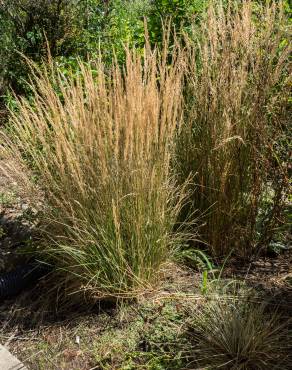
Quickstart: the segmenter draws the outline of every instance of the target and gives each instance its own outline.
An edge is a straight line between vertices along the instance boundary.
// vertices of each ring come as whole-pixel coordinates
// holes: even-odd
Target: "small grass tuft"
[[[249,301],[247,298],[243,298],[228,296],[222,297],[208,302],[195,312],[191,320],[189,327],[189,339],[193,347],[190,351],[190,368],[203,368],[239,370],[262,369],[287,369],[291,359],[291,331],[289,334],[289,325],[286,321],[281,323],[280,317],[275,313],[266,313],[266,304]]]

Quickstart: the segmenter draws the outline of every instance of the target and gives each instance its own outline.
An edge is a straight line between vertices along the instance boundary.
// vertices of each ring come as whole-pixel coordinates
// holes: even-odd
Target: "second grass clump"
[[[269,2],[255,7],[255,2],[213,1],[208,8],[207,16],[186,40],[188,61],[185,90],[185,123],[178,143],[177,158],[179,177],[183,181],[192,174],[193,180],[190,199],[185,211],[192,212],[196,209],[204,222],[199,233],[213,255],[223,258],[232,251],[243,258],[260,252],[267,247],[280,222],[285,201],[287,197],[289,152],[285,140],[288,134],[290,114],[289,109],[289,89],[291,82],[289,71],[291,69],[289,35],[290,30],[283,9],[283,3]]]

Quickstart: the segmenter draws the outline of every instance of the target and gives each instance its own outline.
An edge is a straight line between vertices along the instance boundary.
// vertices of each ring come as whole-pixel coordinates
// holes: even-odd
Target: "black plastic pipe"
[[[31,263],[17,268],[13,271],[6,273],[0,274],[0,303],[5,299],[16,295],[20,293],[24,289],[29,286],[36,281],[49,272],[49,269],[45,266],[35,263]]]

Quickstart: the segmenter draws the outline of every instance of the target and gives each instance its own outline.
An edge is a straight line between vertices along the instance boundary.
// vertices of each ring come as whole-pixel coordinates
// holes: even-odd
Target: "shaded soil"
[[[259,258],[245,265],[234,264],[233,266],[229,266],[225,269],[224,276],[229,278],[233,278],[245,281],[247,285],[256,289],[263,297],[269,301],[271,305],[274,305],[292,315],[292,249],[288,249],[288,250],[274,257],[265,257]]]
[[[131,369],[163,369],[180,370],[184,368],[181,356],[180,347],[184,345],[185,324],[191,312],[206,302],[207,297],[201,294],[202,274],[185,268],[180,268],[173,265],[165,273],[164,281],[158,289],[137,301],[118,305],[101,302],[94,306],[76,306],[57,314],[54,311],[54,301],[46,304],[43,284],[24,292],[19,296],[0,305],[0,341],[30,369],[41,370],[52,369],[56,370]],[[241,270],[234,271],[229,267],[222,282],[225,284],[225,278],[243,280],[250,286],[256,288],[262,297],[269,302],[269,309],[273,311],[277,309],[285,321],[291,318],[291,284],[289,287],[289,276],[291,276],[291,253],[287,254],[273,261],[273,270],[270,262],[259,260]],[[44,296],[44,305],[38,298]],[[212,291],[207,295],[212,297]]]
[[[0,273],[3,272],[9,271],[20,263],[23,263],[24,258],[20,251],[29,243],[33,230],[34,211],[29,207],[28,202],[20,191],[21,186],[14,179],[10,178],[8,174],[1,173],[0,178]]]

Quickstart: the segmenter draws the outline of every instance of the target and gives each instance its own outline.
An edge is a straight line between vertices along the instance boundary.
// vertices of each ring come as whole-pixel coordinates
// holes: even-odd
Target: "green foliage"
[[[128,45],[142,51],[145,41],[144,19],[151,8],[149,0],[134,0],[130,1],[124,0],[117,0],[113,2],[112,9],[109,16],[109,21],[104,31],[104,39],[101,47],[108,53],[112,53],[114,52],[119,61],[123,61],[125,57],[125,45]]]
[[[0,205],[5,207],[9,207],[10,206],[15,202],[16,198],[16,196],[14,192],[12,191],[3,191],[5,192],[0,192]]]
[[[101,50],[104,59],[110,64],[114,54],[122,64],[125,60],[125,45],[127,44],[141,50],[145,43],[145,20],[147,24],[151,44],[162,45],[163,24],[171,17],[174,28],[179,32],[183,25],[184,30],[189,29],[196,18],[206,8],[207,0],[160,1],[140,0],[114,0],[110,1],[88,0],[44,0],[24,0],[18,1],[3,0],[0,4],[0,37],[1,45],[0,58],[2,86],[3,93],[8,85],[18,93],[29,94],[29,88],[26,83],[30,72],[23,55],[40,64],[43,60],[47,60],[49,46],[51,56],[56,59],[64,72],[77,69],[77,59],[89,61],[95,59]]]
[[[28,88],[25,82],[28,79],[29,69],[23,56],[27,57],[39,63],[47,57],[49,45],[51,55],[54,57],[58,55],[66,56],[72,54],[76,48],[75,42],[78,37],[79,30],[76,23],[76,10],[75,1],[63,0],[48,0],[42,1],[28,0],[12,1],[3,0],[0,5],[0,22],[6,26],[1,28],[0,35],[1,44],[4,45],[2,52],[6,59],[5,67],[2,71],[2,78],[4,78],[9,86],[19,93],[27,92]]]
[[[8,86],[13,88],[18,93],[29,93],[29,88],[26,83],[30,72],[26,62],[21,54],[39,63],[47,59],[47,43],[48,43],[52,57],[56,58],[64,71],[77,69],[77,59],[89,61],[95,59],[101,49],[104,59],[110,64],[114,54],[122,64],[125,59],[124,45],[127,44],[142,49],[145,42],[144,36],[145,32],[144,22],[146,21],[151,45],[162,45],[163,37],[163,27],[170,19],[178,37],[183,33],[192,31],[195,24],[199,23],[206,12],[210,0],[113,0],[109,1],[91,0],[44,0],[1,0],[0,5],[0,40],[1,44],[0,57],[1,70],[0,75],[0,94],[5,93]],[[287,13],[292,12],[287,1],[285,7]]]
[[[170,20],[177,36],[184,32],[190,31],[196,22],[200,19],[200,15],[206,10],[209,0],[157,0],[153,2],[153,6],[147,18],[150,39],[152,44],[161,44],[163,39],[163,23]]]

